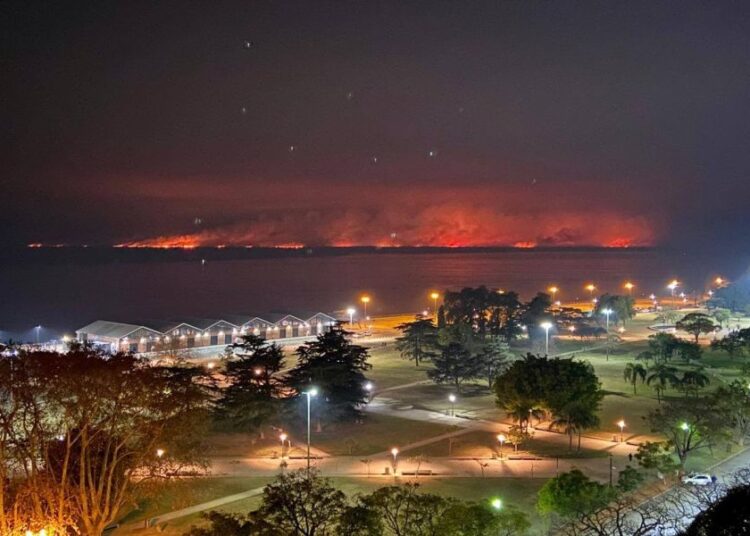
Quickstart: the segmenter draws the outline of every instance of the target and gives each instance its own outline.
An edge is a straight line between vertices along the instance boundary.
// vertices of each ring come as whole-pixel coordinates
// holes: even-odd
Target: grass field
[[[420,489],[425,492],[472,501],[483,501],[498,497],[502,499],[505,505],[529,512],[534,512],[537,493],[545,481],[540,479],[490,478],[468,478],[423,478],[419,480]],[[392,478],[379,477],[361,478],[331,478],[333,484],[351,498],[356,495],[369,493],[381,487],[395,484]],[[224,490],[227,494],[236,493],[239,487],[248,486],[240,491],[264,485],[269,479],[212,479],[204,480],[202,484],[206,486],[203,501],[220,496],[210,494]],[[177,536],[184,534],[192,526],[204,523],[200,515],[196,514],[164,524],[157,528],[137,530],[126,534],[150,536],[154,535]],[[216,509],[228,513],[243,514],[258,508],[261,501],[260,496],[249,499],[234,502]],[[530,520],[538,530],[541,526],[539,516],[530,514]],[[143,519],[147,515],[139,515],[130,519]],[[127,533],[115,531],[115,535],[119,536]],[[165,490],[165,496],[169,497],[171,493]],[[170,499],[164,499],[160,502],[168,503]],[[398,478],[397,483],[407,482]]]

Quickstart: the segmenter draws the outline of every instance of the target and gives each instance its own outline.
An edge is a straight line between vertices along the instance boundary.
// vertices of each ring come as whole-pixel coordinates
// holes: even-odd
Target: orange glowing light
[[[514,249],[515,248],[526,249],[531,249],[536,247],[537,246],[536,242],[530,241],[518,241],[513,244]]]

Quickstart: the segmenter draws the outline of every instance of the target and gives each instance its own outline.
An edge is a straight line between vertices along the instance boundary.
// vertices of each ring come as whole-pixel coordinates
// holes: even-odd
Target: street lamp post
[[[503,434],[499,434],[498,433],[497,438],[500,443],[500,458],[502,461],[503,457],[503,449],[504,443],[507,439],[505,435]]]
[[[456,397],[454,394],[450,394],[449,396],[449,400],[451,404],[451,415],[454,416],[455,416],[455,407]]]
[[[609,354],[609,345],[610,333],[609,324],[610,316],[613,312],[611,308],[606,308],[601,312],[606,315],[606,334],[607,338],[606,347],[606,359],[608,362]]]
[[[623,442],[623,436],[624,428],[626,425],[625,421],[622,418],[617,424],[620,429],[620,442]]]
[[[37,325],[35,328],[36,336],[36,344],[38,345],[40,342],[40,331],[42,327],[41,325]]]
[[[310,471],[310,457],[311,435],[311,423],[310,419],[311,397],[317,396],[317,389],[312,388],[307,391],[303,392],[307,399],[307,473],[309,479]]]
[[[632,296],[632,289],[633,289],[635,285],[631,282],[629,281],[625,283],[624,286],[628,292],[629,296]]]
[[[281,442],[281,457],[283,461],[284,455],[284,449],[285,443],[288,437],[286,433],[281,433],[279,437]]]
[[[367,305],[370,301],[370,297],[366,295],[361,297],[361,302],[363,303],[365,324],[366,323],[367,323],[368,318],[367,313]]]
[[[364,384],[364,389],[368,394],[368,403],[372,401],[372,393],[374,386],[371,381],[370,383],[369,381]]]
[[[589,293],[591,298],[593,298],[593,292],[596,290],[596,286],[592,283],[589,284],[585,286],[585,288]]]
[[[547,321],[540,323],[540,327],[542,327],[545,331],[545,354],[549,355],[549,331],[552,327],[553,326],[551,322]]]
[[[552,295],[553,299],[553,303],[554,302],[556,298],[556,294],[559,290],[560,289],[556,286],[551,286],[548,290]]]
[[[434,306],[434,310],[435,324],[437,325],[438,320],[437,316],[438,314],[438,310],[437,301],[439,297],[440,296],[438,292],[433,292],[430,294],[430,298],[432,298]]]
[[[394,476],[395,478],[397,471],[397,457],[399,453],[399,449],[395,447],[391,449],[391,452],[393,459],[392,463]]]
[[[356,311],[354,307],[348,307],[346,311],[349,316],[349,320],[350,328],[354,327],[353,326],[353,317]]]

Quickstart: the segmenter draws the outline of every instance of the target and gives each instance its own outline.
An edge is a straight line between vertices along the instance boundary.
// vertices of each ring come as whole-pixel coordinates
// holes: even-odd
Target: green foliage
[[[463,324],[469,326],[481,338],[492,336],[499,337],[509,343],[520,335],[522,331],[519,322],[523,309],[516,292],[499,292],[482,286],[475,288],[465,288],[457,292],[446,292],[444,300],[445,318],[448,324]]]
[[[608,308],[613,312],[610,317],[615,323],[624,322],[632,318],[635,314],[635,299],[630,296],[604,294],[598,298],[595,310],[595,314],[599,317],[603,316],[603,311]]]
[[[553,423],[569,434],[570,444],[575,433],[580,436],[583,430],[598,424],[597,412],[603,396],[598,379],[589,363],[557,358],[553,359],[528,354],[523,360],[516,361],[495,380],[496,404],[518,421],[520,426],[525,429],[530,410],[542,410],[550,412],[553,416]]]
[[[666,333],[658,333],[648,338],[649,351],[656,361],[662,363],[671,359],[675,350],[680,345],[680,340],[672,334]]]
[[[724,308],[728,309],[733,312],[745,312],[748,305],[750,305],[750,277],[745,276],[741,279],[727,286],[717,289],[709,302],[709,306]]]
[[[673,456],[671,447],[668,442],[644,442],[639,445],[635,457],[639,465],[645,469],[657,471],[663,474],[671,473],[679,467]]]
[[[720,308],[712,310],[711,314],[716,321],[717,321],[722,328],[724,325],[731,317],[731,313],[728,309]]]
[[[440,351],[433,359],[434,368],[427,371],[428,377],[438,384],[446,383],[454,385],[459,392],[460,387],[463,382],[479,377],[483,371],[481,367],[482,363],[477,359],[472,358],[471,354],[459,343],[455,342],[451,342]]]
[[[736,380],[731,383],[718,387],[714,394],[714,403],[718,411],[728,417],[728,423],[732,430],[733,438],[736,443],[740,445],[744,445],[745,438],[750,434],[750,395],[748,386],[744,381]]]
[[[537,509],[543,514],[548,515],[553,513],[563,518],[574,519],[581,514],[591,512],[604,507],[614,496],[615,492],[611,488],[591,480],[579,470],[575,469],[569,472],[563,473],[547,481],[538,494]]]
[[[619,491],[625,493],[636,490],[640,486],[644,479],[644,476],[634,468],[629,465],[626,468],[619,472],[618,478],[616,486]]]
[[[313,405],[315,414],[319,417],[324,416],[332,421],[358,419],[361,413],[359,408],[367,402],[369,393],[365,390],[366,378],[363,374],[372,367],[367,361],[369,355],[366,348],[351,343],[343,329],[336,327],[318,336],[316,340],[305,344],[297,349],[298,365],[288,373],[286,383],[296,394],[292,401],[297,401],[305,397],[301,394],[308,389],[314,387],[318,389],[319,395]]]
[[[744,328],[730,333],[720,339],[711,342],[711,347],[728,353],[731,358],[736,356],[745,357],[750,355],[750,328]]]
[[[692,334],[695,338],[695,342],[697,343],[700,335],[710,333],[716,330],[716,326],[710,316],[703,313],[697,312],[687,313],[681,320],[676,323],[676,329]]]
[[[235,431],[252,432],[258,430],[265,424],[276,416],[280,408],[280,401],[283,384],[278,375],[284,365],[283,352],[279,346],[267,343],[265,339],[252,335],[242,336],[240,341],[227,348],[230,354],[227,361],[225,374],[227,386],[222,390],[222,395],[217,404],[218,425]]]
[[[682,391],[683,391],[686,397],[691,395],[697,396],[700,390],[704,388],[710,384],[710,380],[707,374],[706,374],[701,367],[696,369],[684,371],[677,386]]]
[[[735,536],[746,535],[750,526],[750,510],[747,505],[750,504],[750,485],[745,484],[731,488],[723,497],[699,513],[689,527],[683,532],[683,536]]]
[[[623,377],[626,381],[630,382],[633,386],[633,393],[637,395],[636,389],[636,385],[639,379],[641,383],[644,383],[647,375],[647,371],[645,367],[639,363],[627,363],[623,373]]]
[[[402,358],[408,359],[414,361],[417,368],[422,361],[429,360],[435,356],[437,345],[437,329],[430,319],[417,318],[414,321],[398,325],[397,329],[401,331],[403,335],[396,339],[396,347],[399,351]]]
[[[726,420],[712,400],[705,398],[698,398],[690,400],[680,400],[671,402],[649,413],[647,420],[651,427],[651,431],[659,433],[668,438],[670,444],[680,461],[680,467],[683,468],[690,454],[697,450],[711,447],[726,436],[725,432],[727,424]]]
[[[662,363],[657,363],[648,370],[648,375],[646,379],[646,385],[653,386],[657,394],[658,403],[661,404],[663,392],[665,391],[668,385],[675,386],[680,382],[677,375],[677,369]]]
[[[501,342],[498,339],[492,338],[483,345],[481,352],[476,355],[475,359],[477,359],[483,371],[488,383],[488,387],[491,388],[497,376],[499,375],[509,366],[513,356],[507,343]]]

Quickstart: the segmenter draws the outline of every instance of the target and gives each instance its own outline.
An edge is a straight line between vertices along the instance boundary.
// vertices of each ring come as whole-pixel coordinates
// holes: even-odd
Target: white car
[[[713,483],[711,476],[707,474],[699,474],[693,473],[682,477],[682,483],[690,485],[697,485],[702,486],[709,485]]]

